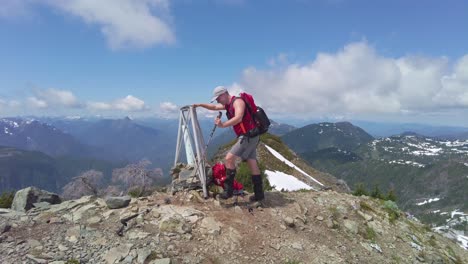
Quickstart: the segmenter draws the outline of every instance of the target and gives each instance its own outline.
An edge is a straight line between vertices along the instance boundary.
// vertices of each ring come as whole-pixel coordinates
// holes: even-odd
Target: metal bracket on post
[[[195,107],[191,106],[185,106],[180,109],[179,125],[174,166],[176,166],[179,160],[180,154],[180,149],[183,143],[185,150],[187,163],[194,166],[196,175],[197,174],[201,184],[205,199],[208,195],[206,184],[205,153],[206,149],[204,148],[205,144],[201,128],[199,124]]]

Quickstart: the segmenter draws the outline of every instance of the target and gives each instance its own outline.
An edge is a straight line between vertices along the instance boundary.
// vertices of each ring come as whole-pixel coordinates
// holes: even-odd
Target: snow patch
[[[423,201],[423,202],[415,204],[419,206],[426,204],[438,201],[441,199],[439,198],[431,198],[431,199]]]
[[[315,182],[322,186],[324,186],[324,185],[311,176],[309,175],[291,162],[282,156],[282,155],[272,148],[265,144],[265,147],[277,158],[284,163],[300,172],[311,179]]]
[[[271,186],[274,186],[275,189],[279,191],[284,190],[290,191],[294,191],[302,189],[306,189],[309,190],[313,189],[312,187],[299,180],[295,177],[291,175],[278,171],[275,171],[265,170],[265,174],[266,174]]]
[[[13,135],[13,133],[9,132],[9,131],[7,127],[4,127],[4,133],[8,135]]]
[[[393,160],[388,162],[390,164],[394,164],[407,165],[416,166],[414,167],[424,168],[426,165],[416,162],[412,161],[397,160]]]
[[[465,248],[463,249],[468,250],[468,238],[467,236],[459,235],[458,234],[457,239],[460,243],[462,248]]]
[[[459,211],[459,209],[457,209],[451,212],[451,218],[455,218],[453,217],[459,215],[464,216],[468,216],[468,214],[466,214],[462,212]]]

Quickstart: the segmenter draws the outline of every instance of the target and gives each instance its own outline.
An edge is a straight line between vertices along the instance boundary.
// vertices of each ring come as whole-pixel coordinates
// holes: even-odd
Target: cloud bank
[[[106,38],[109,46],[113,49],[142,48],[147,48],[159,44],[170,44],[175,42],[175,34],[169,23],[171,19],[169,5],[169,0],[63,0],[3,0],[0,6],[0,17],[7,17],[5,18],[32,16],[34,7],[39,6],[45,6],[53,8],[68,17],[72,16],[92,26],[97,26]]]
[[[270,112],[297,113],[303,116],[323,114],[333,115],[352,114],[405,113],[435,111],[457,108],[468,108],[468,54],[451,64],[447,57],[433,58],[418,56],[408,56],[397,58],[386,57],[377,53],[377,51],[365,41],[349,44],[335,53],[319,53],[314,61],[304,64],[271,64],[269,69],[246,68],[243,72],[240,85],[255,95],[257,100]]]

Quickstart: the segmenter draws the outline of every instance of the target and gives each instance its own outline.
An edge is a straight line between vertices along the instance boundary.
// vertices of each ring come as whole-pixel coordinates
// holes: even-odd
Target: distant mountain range
[[[18,190],[30,186],[35,186],[47,190],[60,193],[63,186],[69,182],[71,178],[77,176],[83,172],[93,169],[103,172],[104,178],[110,180],[113,168],[123,167],[125,165],[111,162],[87,158],[57,157],[52,157],[41,152],[37,151],[31,151],[16,149],[18,148],[0,146],[0,192],[12,190]]]
[[[379,186],[383,193],[393,188],[399,197],[398,202],[403,208],[432,223],[436,218],[440,224],[448,218],[440,217],[440,213],[449,217],[448,212],[458,209],[468,211],[468,152],[468,140],[455,140],[441,139],[419,135],[413,132],[409,132],[394,136],[375,139],[361,129],[348,123],[344,126],[340,123],[321,123],[303,127],[285,135],[281,138],[300,156],[309,162],[313,167],[331,174],[346,181],[351,188],[362,182],[370,192],[375,186]],[[432,198],[437,198],[437,202],[421,205],[417,204]],[[438,210],[439,214],[435,216],[433,212]]]
[[[287,145],[296,152],[301,153],[320,150],[332,147],[337,147],[346,150],[351,150],[356,148],[373,140],[373,137],[360,128],[355,126],[348,122],[341,122],[337,123],[325,123],[313,124],[297,129],[282,136],[282,138]]]
[[[15,147],[20,149],[40,151],[52,156],[58,156],[71,155],[80,156],[89,155],[90,153],[88,148],[71,135],[64,132],[51,125],[34,120],[27,120],[16,118],[6,118],[4,119],[0,119],[0,145]]]

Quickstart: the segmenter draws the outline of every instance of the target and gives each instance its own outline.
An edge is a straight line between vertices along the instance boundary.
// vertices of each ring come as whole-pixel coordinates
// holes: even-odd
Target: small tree
[[[122,191],[119,186],[114,185],[110,185],[101,191],[101,196],[120,196],[122,193]]]
[[[103,173],[99,171],[93,170],[88,171],[84,172],[78,176],[74,177],[71,182],[64,186],[62,189],[63,190],[62,195],[65,199],[76,199],[86,195],[91,195],[98,196],[100,187],[102,183]]]
[[[5,191],[7,192],[3,192],[0,196],[0,208],[11,208],[12,203],[15,195],[15,191],[9,191],[11,192]]]
[[[360,196],[363,195],[368,196],[368,193],[363,183],[359,183],[355,185],[355,189],[353,193],[352,194],[356,196]]]
[[[123,168],[114,169],[112,176],[112,182],[123,186],[123,189],[133,196],[140,196],[144,195],[151,185],[152,186],[156,179],[162,175],[162,171],[157,169],[151,171],[146,169],[151,163],[149,160],[145,159],[135,164],[130,164]]]
[[[380,199],[385,200],[385,198],[380,189],[378,185],[374,185],[374,189],[372,191],[370,195],[372,195],[370,196],[376,198]]]
[[[389,190],[386,196],[385,200],[388,200],[396,202],[397,198],[394,190],[393,188]]]

